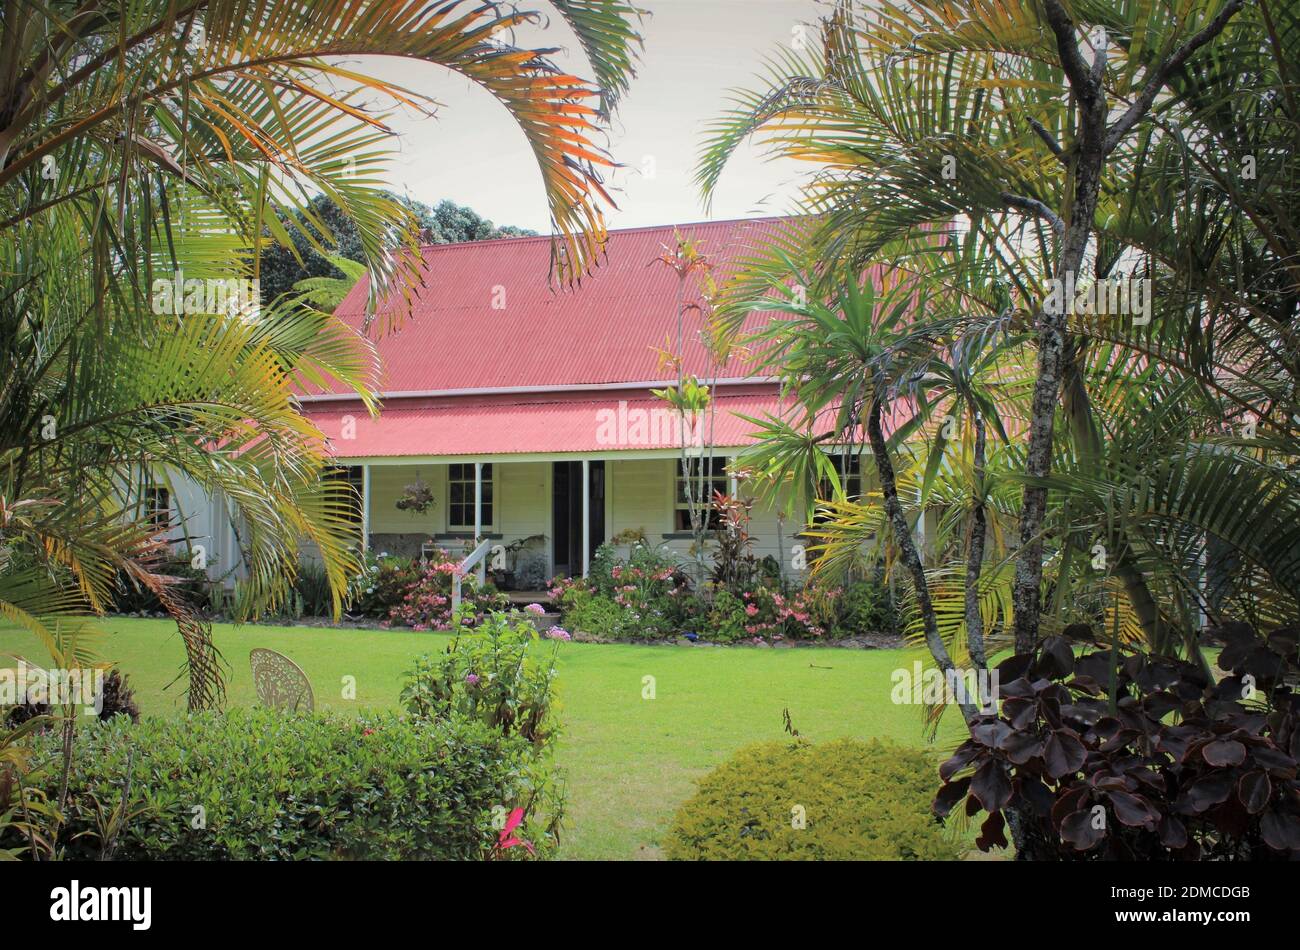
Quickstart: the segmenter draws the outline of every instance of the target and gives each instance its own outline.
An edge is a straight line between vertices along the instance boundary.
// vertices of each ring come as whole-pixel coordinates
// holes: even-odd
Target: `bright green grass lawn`
[[[695,780],[743,744],[783,737],[782,710],[788,707],[795,727],[804,736],[818,741],[839,736],[883,737],[922,746],[920,708],[890,702],[891,672],[912,663],[917,654],[899,650],[715,648],[564,643],[560,647],[559,689],[563,732],[557,756],[568,781],[568,818],[563,857],[587,859],[658,858],[660,841],[678,805],[692,794]],[[291,656],[310,676],[318,707],[339,710],[396,706],[403,674],[418,654],[443,649],[447,635],[411,632],[216,624],[214,639],[231,666],[227,687],[230,705],[256,702],[246,656],[253,647],[267,647]],[[177,675],[184,653],[174,626],[163,620],[111,619],[101,624],[112,633],[100,643],[99,652],[128,673],[143,715],[163,715],[184,708],[179,685],[163,690]],[[19,652],[38,662],[45,659],[31,634],[0,626],[0,652]],[[935,751],[951,749],[959,741],[959,716],[947,716]],[[343,678],[356,677],[356,700],[342,700]],[[642,699],[643,677],[654,676],[655,699]]]

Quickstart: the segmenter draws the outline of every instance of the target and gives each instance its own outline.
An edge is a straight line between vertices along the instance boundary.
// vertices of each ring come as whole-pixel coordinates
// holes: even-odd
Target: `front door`
[[[555,573],[578,577],[582,571],[581,547],[583,534],[582,477],[582,462],[553,462],[553,559]],[[589,556],[604,542],[604,460],[594,460],[589,463],[590,479],[589,506]]]

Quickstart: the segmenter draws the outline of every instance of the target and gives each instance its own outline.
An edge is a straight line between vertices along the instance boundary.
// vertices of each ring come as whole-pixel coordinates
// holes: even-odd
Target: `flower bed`
[[[757,569],[729,575],[742,578],[741,584],[709,580],[702,591],[692,590],[688,576],[668,551],[635,544],[625,561],[606,545],[597,552],[588,578],[559,578],[552,584],[551,597],[560,607],[566,629],[611,640],[663,641],[684,636],[719,643],[837,640],[864,633],[895,632],[896,624],[887,589],[875,581],[859,581],[843,586],[810,585],[786,590],[776,573]]]
[[[352,609],[366,616],[417,630],[450,630],[453,626],[451,602],[453,581],[459,570],[459,562],[448,552],[438,549],[423,561],[390,557],[384,554],[368,556],[363,572],[353,582]],[[509,600],[489,582],[480,585],[475,574],[461,574],[462,625],[475,626],[491,611],[506,609]]]

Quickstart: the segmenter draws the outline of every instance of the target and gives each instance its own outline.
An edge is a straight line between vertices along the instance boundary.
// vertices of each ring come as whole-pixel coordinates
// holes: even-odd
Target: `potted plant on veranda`
[[[409,511],[422,515],[428,512],[435,504],[435,499],[431,488],[419,478],[418,473],[416,481],[405,486],[403,492],[395,502],[395,506],[398,510]]]

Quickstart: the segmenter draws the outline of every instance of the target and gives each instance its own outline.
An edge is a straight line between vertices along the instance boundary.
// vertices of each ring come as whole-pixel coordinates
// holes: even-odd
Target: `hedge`
[[[530,811],[529,820],[514,833],[546,855],[553,841],[549,819],[532,813],[550,793],[550,766],[535,756],[529,742],[474,722],[432,722],[394,715],[351,718],[324,715],[294,716],[259,708],[148,719],[133,726],[125,716],[77,728],[64,839],[70,858],[97,858],[106,832],[102,822],[120,802],[129,772],[130,816],[118,832],[113,859],[219,860],[340,859],[473,859],[493,855],[503,817],[518,806]],[[53,758],[56,764],[43,772],[45,793],[57,795],[59,735],[56,730],[37,738],[36,760]],[[510,849],[510,858],[529,854],[523,847]]]

